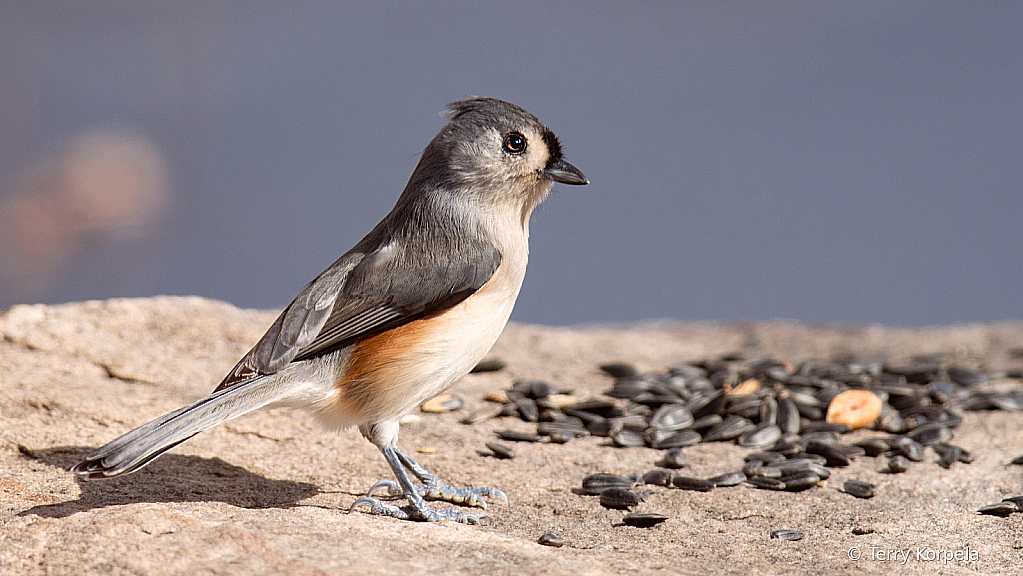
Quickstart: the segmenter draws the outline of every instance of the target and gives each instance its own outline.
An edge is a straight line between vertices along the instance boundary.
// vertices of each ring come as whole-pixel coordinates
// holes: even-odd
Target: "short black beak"
[[[548,178],[556,182],[574,185],[584,185],[590,183],[582,172],[564,160],[559,159],[548,164],[544,171],[544,175]]]

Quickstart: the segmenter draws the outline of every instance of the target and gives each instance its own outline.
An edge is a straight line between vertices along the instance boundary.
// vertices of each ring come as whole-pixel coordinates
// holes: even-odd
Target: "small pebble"
[[[542,545],[547,546],[559,548],[565,545],[565,540],[551,533],[545,533],[538,538],[537,542]]]

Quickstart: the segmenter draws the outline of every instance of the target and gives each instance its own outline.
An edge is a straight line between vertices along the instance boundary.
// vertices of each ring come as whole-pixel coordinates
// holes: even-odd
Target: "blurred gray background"
[[[493,96],[524,106],[555,129],[571,161],[591,179],[589,187],[559,186],[532,219],[531,264],[513,319],[550,325],[659,318],[726,321],[784,318],[815,323],[925,325],[1023,318],[1023,3],[914,1],[768,2],[406,2],[46,1],[0,0],[0,305],[163,294],[195,294],[260,308],[283,308],[304,284],[360,239],[392,207],[426,144],[444,122],[437,114],[447,102],[471,95]]]

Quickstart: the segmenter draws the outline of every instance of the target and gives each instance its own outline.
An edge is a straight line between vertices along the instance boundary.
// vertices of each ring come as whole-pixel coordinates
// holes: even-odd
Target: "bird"
[[[527,265],[530,216],[556,183],[583,185],[590,183],[581,171],[565,160],[561,145],[552,130],[525,109],[495,98],[471,97],[447,105],[448,120],[424,150],[395,206],[366,236],[302,289],[255,345],[209,395],[128,432],[99,448],[70,470],[82,480],[110,478],[135,472],[169,449],[222,422],[262,407],[281,406],[303,409],[331,431],[354,427],[379,449],[396,479],[378,482],[349,509],[406,520],[477,523],[488,516],[456,508],[436,509],[428,501],[440,500],[487,510],[487,499],[507,502],[506,494],[494,487],[451,487],[424,468],[397,445],[400,419],[426,400],[438,395],[467,373],[485,356],[505,327],[521,287]],[[372,497],[380,487],[408,502],[401,506]]]

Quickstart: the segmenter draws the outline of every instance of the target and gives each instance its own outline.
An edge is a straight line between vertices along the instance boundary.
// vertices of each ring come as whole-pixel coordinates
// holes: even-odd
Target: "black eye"
[[[509,153],[518,155],[525,151],[527,144],[526,138],[522,134],[515,132],[511,132],[505,137],[503,145],[504,150]]]

